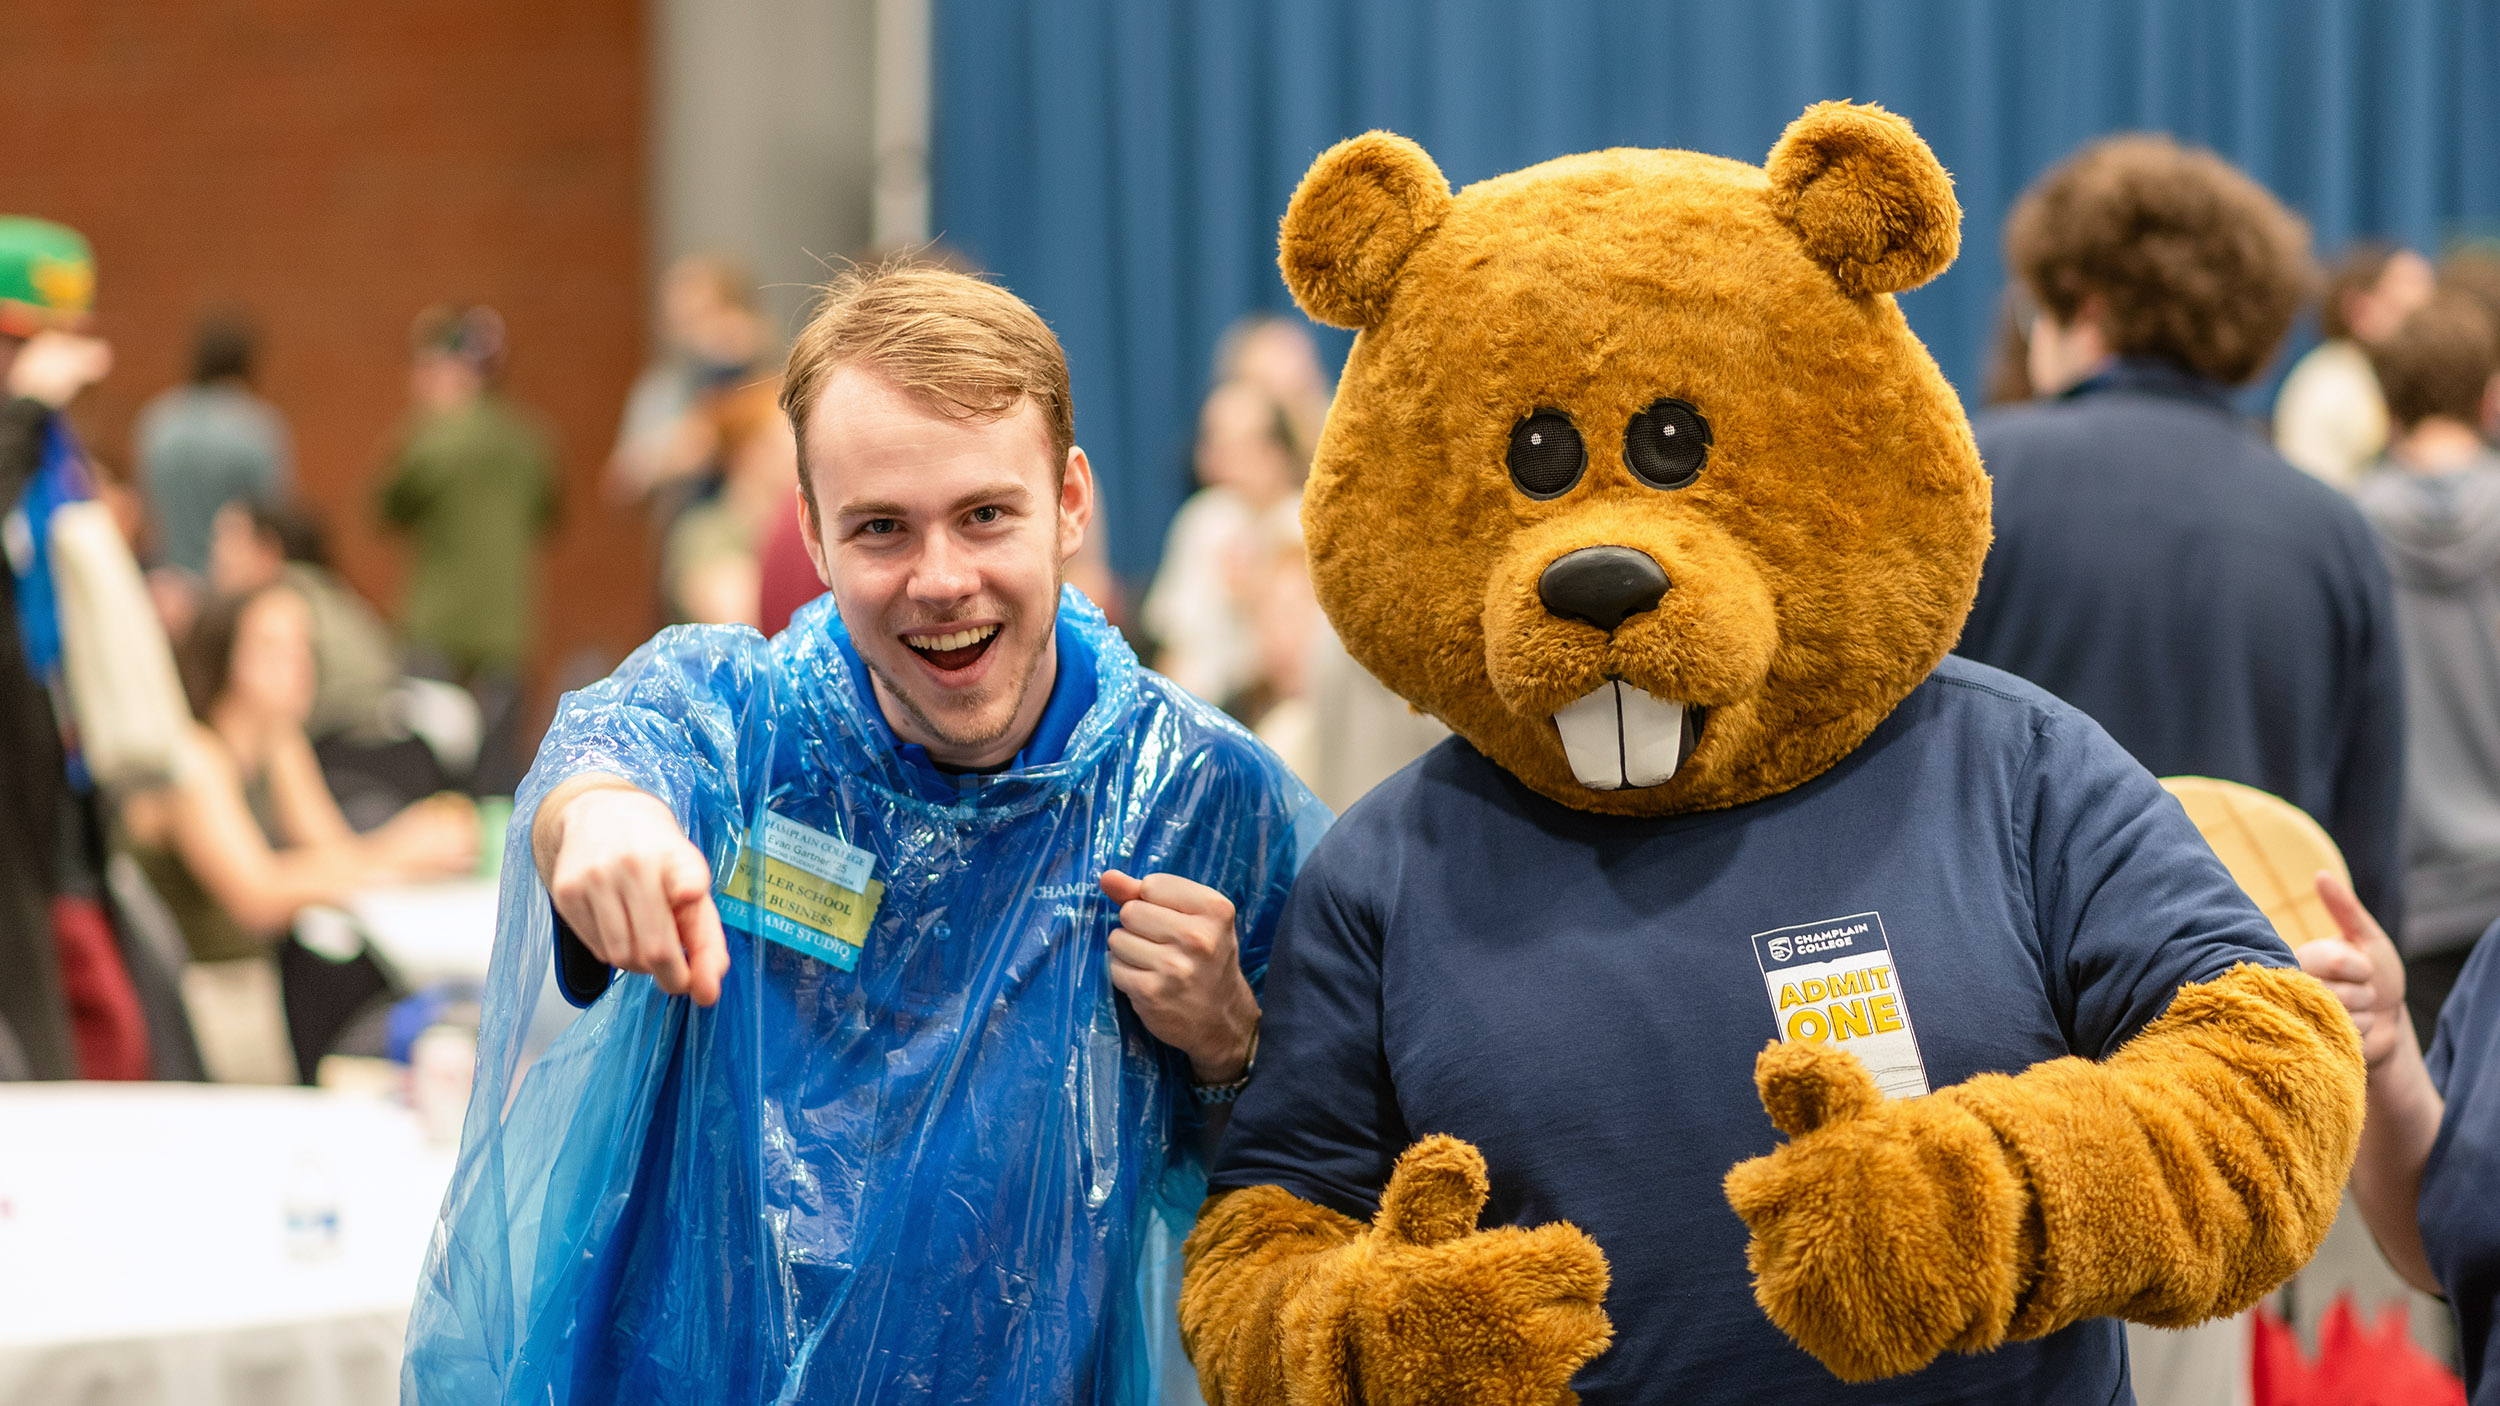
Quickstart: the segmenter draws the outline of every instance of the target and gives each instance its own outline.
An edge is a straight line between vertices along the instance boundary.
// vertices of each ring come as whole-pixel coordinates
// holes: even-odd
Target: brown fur
[[[1572,1373],[1606,1347],[1612,1332],[1600,1306],[1609,1284],[1604,1258],[1593,1242],[1570,1225],[1475,1230],[1488,1193],[1484,1162],[1472,1146],[1438,1135],[1419,1142],[1401,1157],[1371,1228],[1267,1186],[1220,1193],[1208,1202],[1185,1249],[1188,1267],[1180,1308],[1183,1338],[1210,1406],[1435,1406],[1441,1403],[1541,1406],[1577,1400],[1567,1387]]]
[[[1958,401],[1891,301],[1951,261],[1960,221],[1945,174],[1904,122],[1877,109],[1824,103],[1791,125],[1763,170],[1690,152],[1618,150],[1565,158],[1453,193],[1420,147],[1376,132],[1323,153],[1293,200],[1281,232],[1284,276],[1313,316],[1360,328],[1304,502],[1317,593],[1350,652],[1383,681],[1542,794],[1585,811],[1652,816],[1739,805],[1795,788],[1846,755],[1935,667],[1962,626],[1988,540],[1988,490]],[[1758,1298],[1774,1320],[1843,1376],[1865,1380],[2106,1312],[2176,1324],[2242,1306],[2303,1261],[2330,1219],[2358,1125],[2360,1066],[2350,1023],[2307,977],[2249,970],[2180,993],[2169,1013],[2104,1065],[2066,1059],[1906,1101],[1883,1101],[1853,1057],[1804,1044],[1773,1046],[1757,1068],[1763,1100],[1792,1142],[1730,1173],[1727,1194],[1753,1226]],[[1182,1332],[1216,1406],[1567,1401],[1569,1376],[1608,1342],[1603,1255],[1570,1225],[1477,1231],[1485,1172],[1473,1148],[1439,1136],[1409,1149],[1370,1228],[1266,1185],[1211,1198],[1188,1245]],[[1550,714],[1611,677],[1709,709],[1696,751],[1664,786],[1601,793],[1575,781]],[[1666,570],[1667,596],[1610,634],[1545,610],[1536,583],[1550,562],[1591,544],[1638,547]],[[1624,464],[1622,433],[1632,414],[1668,394],[1698,406],[1715,435],[1699,480],[1674,491],[1644,486]],[[1587,472],[1570,492],[1539,502],[1514,489],[1504,462],[1513,426],[1547,406],[1567,411],[1588,444]]]
[[[1761,1098],[1791,1142],[1728,1173],[1727,1197],[1755,1232],[1748,1251],[1759,1303],[1776,1324],[1846,1381],[1912,1372],[1946,1350],[1977,1352],[2103,1315],[2172,1328],[2243,1310],[2307,1262],[2332,1221],[2359,1136],[2364,1074],[2357,1034],[2338,1002],[2300,972],[2243,966],[2214,981],[2181,989],[2167,1013],[2102,1064],[2066,1057],[2014,1075],[1985,1075],[1914,1101],[1884,1101],[1854,1056],[1827,1044],[1775,1043],[1756,1062]]]
[[[1827,103],[1810,110],[1790,127],[1766,164],[1773,210],[1850,296],[1902,292],[1924,283],[1950,265],[1959,250],[1959,212],[1947,176],[1906,121],[1879,108]]]
[[[1876,109],[1821,104],[1794,123],[1763,170],[1690,152],[1615,150],[1561,159],[1451,193],[1420,147],[1376,132],[1321,156],[1287,211],[1282,238],[1284,276],[1314,316],[1361,326],[1304,503],[1317,594],[1351,653],[1378,677],[1543,794],[1587,811],[1655,815],[1741,804],[1795,787],[1843,757],[1935,666],[1960,630],[1987,542],[1987,488],[1957,399],[1884,290],[1914,286],[1952,257],[1959,219],[1947,178],[1905,123]],[[1709,709],[1697,751],[1673,781],[1647,790],[1593,792],[1573,779],[1550,714],[1610,676]],[[1655,557],[1673,584],[1664,603],[1612,633],[1549,615],[1536,598],[1538,574],[1569,550],[1599,543],[1636,547]],[[1672,492],[1642,486],[1621,462],[1628,419],[1662,394],[1683,397],[1709,418],[1716,441],[1698,483]],[[1568,410],[1589,444],[1588,474],[1562,498],[1536,502],[1514,490],[1504,463],[1512,426],[1543,406]]]

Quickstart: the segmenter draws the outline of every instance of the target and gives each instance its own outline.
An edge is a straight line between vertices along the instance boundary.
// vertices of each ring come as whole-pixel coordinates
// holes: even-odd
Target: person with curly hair
[[[2037,307],[2029,335],[2030,376],[2040,400],[1983,415],[1974,430],[1993,483],[1996,536],[1959,652],[2033,680],[2086,711],[2156,775],[2198,774],[2239,781],[2287,798],[2318,819],[2345,851],[2360,900],[2393,931],[2402,925],[2403,688],[2392,585],[2367,522],[2344,496],[2288,464],[2228,398],[2271,360],[2313,279],[2306,225],[2262,187],[2216,155],[2157,136],[2126,135],[2093,143],[2041,177],[2020,199],[2005,228],[2006,261]]]

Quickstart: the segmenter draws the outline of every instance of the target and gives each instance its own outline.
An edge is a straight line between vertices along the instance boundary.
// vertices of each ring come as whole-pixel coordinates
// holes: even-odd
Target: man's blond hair
[[[1029,399],[1043,414],[1058,484],[1074,444],[1072,403],[1066,358],[1054,334],[1029,305],[996,284],[929,264],[904,259],[845,271],[824,285],[817,310],[792,347],[779,400],[801,443],[800,481],[811,517],[821,518],[805,454],[807,419],[833,374],[852,365],[872,371],[930,409],[956,419],[980,421],[1004,418]]]

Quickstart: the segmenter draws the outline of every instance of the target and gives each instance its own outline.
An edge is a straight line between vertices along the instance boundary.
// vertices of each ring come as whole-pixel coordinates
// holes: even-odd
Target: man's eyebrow
[[[1015,480],[1001,480],[977,488],[961,496],[946,510],[951,514],[987,503],[1009,498],[1030,500],[1030,490],[1022,482]],[[909,517],[909,510],[901,504],[885,500],[863,500],[843,504],[835,516],[843,518]]]
[[[1031,495],[1025,484],[1013,479],[992,482],[963,495],[950,507],[950,512],[960,512],[976,506],[1004,499],[1028,499]]]

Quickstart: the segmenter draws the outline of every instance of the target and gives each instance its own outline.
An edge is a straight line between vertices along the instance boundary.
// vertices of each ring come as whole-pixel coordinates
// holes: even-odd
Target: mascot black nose
[[[1580,620],[1606,631],[1615,630],[1623,620],[1656,607],[1670,585],[1661,567],[1645,552],[1612,545],[1587,547],[1572,551],[1547,566],[1539,580],[1539,595],[1547,610],[1558,616]]]

